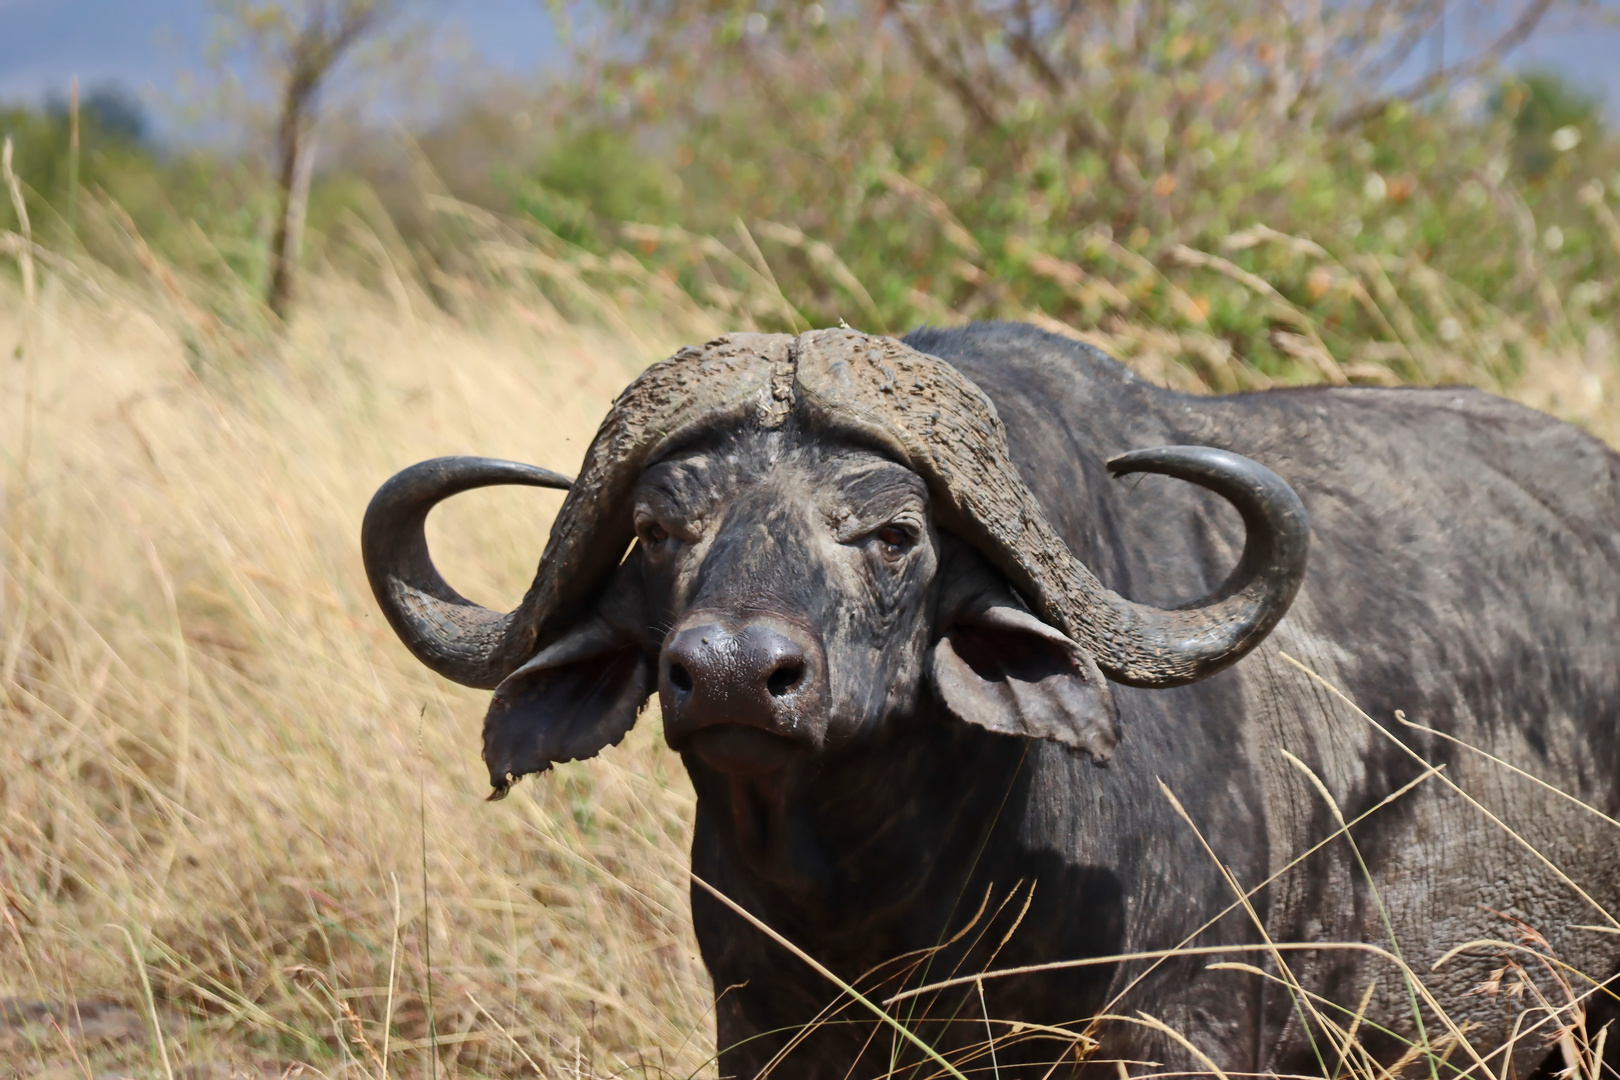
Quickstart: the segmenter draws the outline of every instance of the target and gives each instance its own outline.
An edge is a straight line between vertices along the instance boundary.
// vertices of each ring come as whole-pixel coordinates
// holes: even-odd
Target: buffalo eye
[[[897,525],[888,525],[876,531],[874,535],[884,556],[891,559],[897,559],[904,555],[914,542],[914,538],[909,530]]]
[[[650,545],[656,545],[661,544],[669,538],[669,531],[658,523],[654,522],[643,525],[641,529],[641,540]]]

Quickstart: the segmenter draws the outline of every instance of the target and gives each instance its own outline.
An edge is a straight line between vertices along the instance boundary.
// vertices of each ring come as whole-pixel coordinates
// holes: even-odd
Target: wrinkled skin
[[[668,678],[686,628],[775,619],[789,636],[800,637],[810,665],[795,679],[797,700],[783,709],[790,739],[811,751],[840,747],[876,730],[887,716],[914,712],[935,599],[942,540],[929,521],[926,489],[916,474],[870,451],[777,432],[741,434],[667,459],[646,470],[636,489],[634,513],[641,554],[641,571],[654,623],[671,626],[659,681],[668,735],[676,747],[713,735],[692,725],[726,723],[713,703],[692,700]],[[727,682],[723,673],[702,682]]]
[[[698,793],[693,871],[845,978],[886,993],[959,973],[1174,947],[1255,947],[1264,941],[1400,941],[1405,957],[1485,1053],[1503,1040],[1515,1012],[1507,998],[1469,993],[1503,962],[1488,948],[1429,968],[1452,945],[1519,935],[1502,911],[1545,935],[1560,958],[1600,980],[1616,972],[1614,937],[1577,929],[1607,919],[1447,785],[1454,782],[1511,825],[1612,913],[1620,914],[1620,837],[1610,825],[1442,738],[1400,727],[1393,711],[1504,758],[1611,815],[1620,814],[1620,461],[1598,443],[1553,420],[1472,391],[1316,390],[1194,400],[1143,383],[1099,353],[1027,328],[993,325],[913,334],[909,342],[956,365],[997,402],[1020,471],[1070,548],[1112,588],[1166,606],[1207,594],[1233,565],[1242,527],[1219,500],[1173,481],[1109,482],[1102,462],[1129,448],[1192,443],[1225,447],[1270,465],[1296,488],[1311,514],[1313,551],[1305,589],[1270,639],[1245,661],[1197,684],[1166,690],[1106,686],[1074,643],[1038,621],[974,550],[936,525],[922,481],[874,451],[794,428],[719,432],[646,468],[633,499],[638,542],[588,617],[497,689],[489,732],[558,727],[588,753],[618,738],[653,691]],[[987,1022],[1082,1026],[1096,1011],[1152,1013],[1232,1072],[1315,1072],[1322,1066],[1287,992],[1256,974],[1208,969],[1203,955],[1166,962],[1095,964],[954,989],[913,1002],[913,1027],[942,1050],[982,1042]],[[753,1076],[837,995],[830,984],[696,887],[695,930],[715,986],[722,1076]],[[1287,955],[1304,986],[1353,1010],[1376,981],[1368,1012],[1395,1033],[1362,1038],[1387,1063],[1415,1033],[1403,983],[1376,957],[1330,950]],[[918,1060],[860,1012],[847,1008],[790,1049],[777,1075],[839,1080]],[[1203,1061],[1147,1027],[1113,1023],[1098,1054],[1206,1072]],[[1065,1035],[1026,1031],[997,1045],[999,1075],[1040,1077],[1075,1046]],[[1417,786],[1336,841],[1334,812],[1284,749],[1312,771],[1347,818],[1368,812],[1404,784]],[[1368,721],[1289,662],[1300,660],[1367,710]],[[1538,1037],[1514,1053],[1523,1076],[1546,1054]],[[1220,956],[1276,973],[1276,958],[1251,950]],[[1234,913],[1232,880],[1248,889],[1277,878]],[[1396,737],[1446,773],[1430,777]],[[1296,869],[1288,862],[1322,840],[1328,845]]]
[[[870,739],[890,717],[913,714],[919,694],[927,632],[937,602],[941,536],[930,526],[926,491],[914,473],[867,450],[802,440],[789,431],[725,438],[709,448],[680,454],[647,470],[637,486],[634,509],[642,576],[654,625],[671,627],[661,644],[659,685],[668,739],[712,794],[710,810],[728,824],[728,845],[781,878],[805,877],[801,854],[786,836],[792,793],[807,784],[819,756]],[[759,661],[771,669],[765,680],[748,678],[750,636],[777,653]],[[706,638],[731,634],[732,649],[706,649]]]

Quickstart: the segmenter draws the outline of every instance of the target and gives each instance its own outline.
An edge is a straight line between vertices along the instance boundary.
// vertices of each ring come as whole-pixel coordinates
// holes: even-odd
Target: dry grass
[[[397,466],[435,454],[478,451],[572,469],[611,398],[641,365],[678,343],[651,327],[640,342],[555,325],[542,334],[507,312],[469,329],[408,296],[405,310],[336,280],[322,282],[268,375],[198,379],[179,319],[163,303],[104,279],[98,299],[47,275],[31,315],[13,287],[0,294],[0,482],[5,514],[0,582],[0,998],[61,1001],[109,996],[147,1013],[142,967],[167,1032],[168,1066],[227,1061],[279,1071],[296,1060],[327,1076],[376,1075],[392,993],[391,1074],[427,1073],[424,956],[431,945],[438,1037],[457,1075],[504,1074],[534,1061],[550,1076],[634,1068],[687,1075],[711,1053],[707,982],[689,931],[685,873],[692,794],[652,723],[600,757],[489,807],[477,752],[482,696],[436,679],[407,655],[376,612],[357,559],[358,520],[373,488]],[[558,498],[525,491],[472,493],[436,515],[433,540],[448,574],[473,596],[510,607],[526,585]],[[146,1038],[94,1045],[48,1023],[14,1034],[0,1077],[89,1057],[163,1076],[162,1052]]]
[[[358,562],[358,519],[374,487],[397,467],[439,453],[478,452],[572,470],[614,393],[646,362],[775,304],[765,284],[710,313],[625,265],[568,261],[476,220],[479,274],[438,282],[460,313],[436,307],[375,236],[356,250],[382,268],[371,289],[329,268],[284,340],[225,330],[205,299],[220,283],[177,281],[132,239],[150,289],[62,260],[43,264],[28,290],[0,283],[0,912],[0,1076],[430,1076],[685,1076],[704,1069],[713,1051],[708,982],[689,930],[686,869],[692,791],[654,724],[641,724],[623,744],[489,806],[476,746],[484,696],[434,678],[408,656],[376,612]],[[1508,392],[1616,437],[1614,335],[1520,342],[1527,364],[1509,376],[1464,350],[1513,327],[1481,307],[1454,353],[1407,357]],[[429,527],[445,575],[486,604],[511,606],[527,584],[558,495],[496,490],[457,498]],[[1196,390],[1246,382],[1217,344],[1124,324],[1088,337],[1162,382]],[[1366,285],[1382,268],[1341,268],[1343,288],[1361,288],[1399,324],[1401,304],[1424,302],[1420,268],[1376,298]],[[6,1019],[6,1001],[82,1003],[73,1010]],[[1305,323],[1294,345],[1319,347]]]

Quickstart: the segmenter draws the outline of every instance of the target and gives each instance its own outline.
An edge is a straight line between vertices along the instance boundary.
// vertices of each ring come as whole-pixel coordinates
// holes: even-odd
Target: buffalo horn
[[[1162,609],[1132,602],[1098,585],[1098,602],[1113,608],[1105,621],[1117,628],[1115,654],[1096,657],[1118,682],[1155,687],[1179,685],[1200,679],[1235,661],[1266,636],[1286,612],[1304,577],[1309,541],[1308,517],[1299,497],[1280,476],[1251,459],[1224,450],[1202,446],[1167,446],[1124,454],[1107,461],[1108,470],[1115,478],[1134,473],[1158,473],[1197,484],[1225,498],[1239,511],[1246,529],[1245,545],[1238,564],[1219,587],[1202,599],[1176,609]]]
[[[441,576],[431,559],[424,529],[427,514],[445,498],[473,489],[501,484],[566,489],[573,483],[565,476],[535,466],[485,457],[451,456],[424,461],[398,472],[377,491],[365,512],[361,540],[364,565],[377,602],[397,635],[420,661],[446,678],[472,687],[492,688],[533,653],[538,621],[525,605],[503,615],[462,597]]]

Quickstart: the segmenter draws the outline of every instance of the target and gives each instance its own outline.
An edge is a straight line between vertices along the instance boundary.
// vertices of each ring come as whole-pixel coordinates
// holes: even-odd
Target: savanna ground
[[[1480,384],[1620,441],[1620,156],[1590,104],[1548,80],[1500,84],[1483,118],[1428,100],[1335,100],[1290,75],[1271,8],[1244,3],[1173,5],[1129,31],[1090,28],[1069,44],[1089,58],[1072,79],[1058,37],[1032,58],[988,49],[994,6],[960,2],[927,28],[861,14],[885,5],[763,5],[745,20],[723,5],[622,2],[604,6],[650,26],[639,65],[601,62],[592,112],[573,97],[478,103],[395,159],[347,159],[315,182],[299,303],[284,326],[262,308],[266,195],[249,162],[156,155],[87,122],[84,167],[67,187],[61,117],[0,114],[18,148],[0,214],[0,1077],[713,1076],[710,988],[689,930],[686,865],[692,791],[652,721],[593,761],[565,765],[491,806],[477,745],[485,696],[436,679],[406,654],[375,610],[357,555],[359,518],[374,487],[400,466],[437,454],[478,452],[572,471],[613,396],[646,364],[722,330],[850,323],[873,332],[972,317],[1021,318],[1099,345],[1160,384],[1201,393],[1316,382]],[[529,582],[558,494],[474,491],[434,514],[429,536],[445,576],[481,603],[511,607]],[[1597,1080],[1592,1047],[1580,1047],[1577,1080]]]

